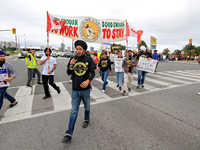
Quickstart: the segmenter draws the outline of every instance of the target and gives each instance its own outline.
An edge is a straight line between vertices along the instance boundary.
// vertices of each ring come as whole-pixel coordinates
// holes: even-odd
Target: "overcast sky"
[[[113,0],[103,0],[99,1],[91,0],[0,0],[0,30],[16,28],[17,30],[17,36],[20,36],[20,41],[21,47],[25,46],[25,39],[26,41],[26,46],[31,46],[38,47],[47,45],[46,32],[46,12],[53,14],[64,16],[90,16],[98,19],[111,18],[126,20],[138,30],[143,30],[142,40],[144,40],[150,47],[150,36],[153,36],[157,38],[157,48],[160,53],[166,48],[169,48],[171,52],[177,49],[182,49],[185,45],[189,43],[189,39],[193,38],[193,45],[200,46],[200,0],[123,0],[119,1]],[[50,46],[56,47],[60,47],[62,40],[61,36],[50,34]],[[15,35],[11,34],[11,32],[5,31],[0,33],[0,41],[15,41]],[[137,38],[129,38],[129,46],[137,46]],[[64,38],[65,47],[72,46],[71,39]],[[101,46],[97,44],[90,43],[88,47],[93,46],[97,49]],[[117,43],[125,45],[125,41]],[[25,34],[25,36],[21,36],[21,35]]]

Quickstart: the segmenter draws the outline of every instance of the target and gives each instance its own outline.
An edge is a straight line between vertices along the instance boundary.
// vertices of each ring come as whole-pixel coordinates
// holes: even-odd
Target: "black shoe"
[[[42,84],[44,83],[38,82],[36,83],[38,84]]]
[[[33,87],[30,85],[25,85],[28,87]]]
[[[59,85],[58,88],[57,92],[59,95],[61,91]]]
[[[51,95],[43,97],[43,99],[46,99],[52,96]]]
[[[69,143],[71,141],[72,137],[68,135],[64,136],[64,138],[62,139],[62,143]]]
[[[128,88],[129,93],[131,90],[131,88]]]
[[[119,87],[119,85],[118,83],[116,87]]]
[[[84,121],[83,125],[82,126],[83,128],[87,128],[88,127],[89,121]]]
[[[123,96],[126,96],[126,91],[124,89]]]
[[[135,88],[139,89],[139,85]]]
[[[120,92],[121,91],[121,87],[119,87]]]
[[[142,88],[144,88],[144,85],[141,85]]]

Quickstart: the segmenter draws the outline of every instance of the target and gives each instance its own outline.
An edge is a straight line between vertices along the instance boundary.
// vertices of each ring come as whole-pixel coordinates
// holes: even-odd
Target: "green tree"
[[[175,50],[173,54],[176,55],[181,55],[181,50],[177,50],[179,49]]]
[[[167,48],[165,48],[162,53],[162,54],[166,55],[169,54],[170,50]]]
[[[140,43],[137,44],[137,46],[139,51],[140,51],[140,47],[143,46],[145,46],[147,49],[147,45],[146,42],[142,40],[140,45]]]
[[[194,49],[194,54],[196,55],[200,55],[200,46],[196,47]]]
[[[191,56],[196,54],[194,53],[195,51],[194,52],[195,46],[191,44],[188,44],[184,46],[182,50],[183,50],[186,55],[190,55],[190,49],[191,51]]]

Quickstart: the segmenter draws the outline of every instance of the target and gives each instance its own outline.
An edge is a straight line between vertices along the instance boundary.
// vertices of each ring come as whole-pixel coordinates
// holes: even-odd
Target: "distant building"
[[[4,48],[4,46],[7,48],[16,47],[16,43],[12,41],[8,42],[1,42],[0,46],[1,44],[1,48]],[[21,47],[19,46],[21,45],[17,43],[17,48]]]
[[[94,51],[94,47],[90,47],[90,51]]]
[[[71,47],[67,47],[67,51],[71,51]]]
[[[65,44],[61,43],[61,50],[64,51],[65,49]]]

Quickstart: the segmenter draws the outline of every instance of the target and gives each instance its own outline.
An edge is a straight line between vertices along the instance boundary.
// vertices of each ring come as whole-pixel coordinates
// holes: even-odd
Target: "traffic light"
[[[12,34],[16,34],[16,28],[12,28]]]
[[[192,39],[189,39],[189,44],[192,44]]]

